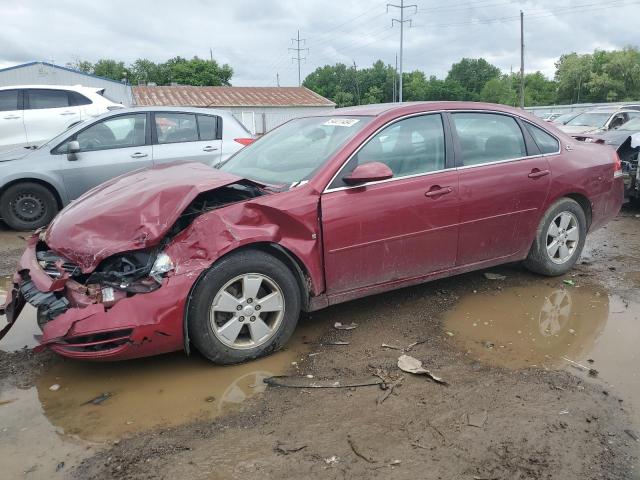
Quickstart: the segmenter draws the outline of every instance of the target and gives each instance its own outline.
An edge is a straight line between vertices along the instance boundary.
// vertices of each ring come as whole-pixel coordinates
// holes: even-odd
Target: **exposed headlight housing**
[[[157,256],[153,265],[150,271],[149,276],[155,279],[159,283],[161,283],[162,279],[167,272],[173,271],[175,267],[173,262],[169,255],[164,252],[160,252]]]

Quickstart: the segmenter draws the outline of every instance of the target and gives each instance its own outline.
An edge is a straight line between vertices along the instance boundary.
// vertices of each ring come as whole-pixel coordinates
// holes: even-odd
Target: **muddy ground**
[[[65,361],[49,354],[0,353],[0,455],[3,471],[27,478],[160,478],[227,479],[231,478],[554,479],[639,479],[640,387],[637,346],[640,341],[640,224],[639,211],[627,209],[609,226],[592,234],[580,264],[565,277],[550,279],[532,275],[516,264],[490,270],[506,278],[494,281],[477,272],[340,305],[304,318],[288,350],[267,359],[236,367],[213,367],[196,355],[188,359],[181,354],[111,365],[99,365]],[[386,391],[377,386],[331,389],[266,387],[261,380],[271,374],[292,375],[311,382],[320,379],[348,380],[378,375],[387,381]],[[447,382],[448,386],[398,370],[396,361],[403,352],[414,357]],[[0,230],[0,269],[15,262],[21,242],[14,233]],[[14,349],[29,335],[18,331],[4,341]],[[335,330],[334,322],[358,324],[354,330]],[[350,342],[346,345],[330,345],[336,341]]]

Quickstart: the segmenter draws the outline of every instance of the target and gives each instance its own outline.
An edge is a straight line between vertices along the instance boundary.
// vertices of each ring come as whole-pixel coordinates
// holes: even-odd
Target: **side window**
[[[198,130],[195,114],[177,113],[155,113],[155,121],[158,143],[161,144],[198,141]]]
[[[463,166],[477,165],[492,162],[523,157],[527,155],[523,134],[515,119],[506,115],[487,113],[453,113],[452,116],[454,125],[458,135],[461,149],[462,161]]]
[[[62,108],[70,106],[68,92],[64,90],[32,89],[26,90],[28,109],[39,109]]]
[[[392,171],[395,177],[399,177],[445,169],[445,144],[443,124],[441,115],[433,114],[408,118],[392,124],[381,131],[369,140],[359,151],[357,155],[357,164],[372,162],[380,162],[386,164]]]
[[[551,154],[556,153],[560,150],[560,146],[558,140],[554,137],[542,129],[527,122],[524,122],[526,128],[533,138],[536,144],[540,150],[542,154]]]
[[[106,119],[97,123],[78,133],[75,138],[79,143],[80,147],[80,151],[89,151],[140,146],[145,144],[146,118],[146,114],[129,114]],[[57,148],[57,152],[63,153],[66,152],[66,143]]]
[[[217,139],[217,133],[216,129],[217,125],[217,117],[213,116],[205,115],[197,115],[199,135],[199,139],[202,141],[207,140],[213,140]]]
[[[81,94],[77,92],[70,91],[69,94],[71,97],[71,103],[78,106],[92,104],[92,101],[88,98]]]
[[[0,111],[14,111],[19,109],[18,106],[19,90],[5,90],[0,92]]]

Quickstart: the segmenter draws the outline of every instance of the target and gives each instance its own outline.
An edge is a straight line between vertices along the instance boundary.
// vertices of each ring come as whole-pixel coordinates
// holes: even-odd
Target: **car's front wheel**
[[[12,229],[25,231],[33,230],[46,225],[54,218],[58,211],[58,205],[55,197],[51,191],[46,187],[38,183],[30,182],[24,182],[15,184],[6,189],[0,198],[0,216]]]
[[[586,237],[587,225],[585,213],[581,206],[575,200],[568,198],[561,198],[549,208],[543,217],[536,232],[536,236],[527,258],[524,263],[527,268],[533,272],[549,276],[555,276],[564,274],[576,263],[583,249]]]
[[[257,250],[248,250],[228,255],[211,267],[197,283],[190,303],[187,320],[190,340],[203,355],[215,363],[233,364],[263,356],[278,350],[288,341],[296,326],[300,311],[300,289],[290,269],[277,258]]]

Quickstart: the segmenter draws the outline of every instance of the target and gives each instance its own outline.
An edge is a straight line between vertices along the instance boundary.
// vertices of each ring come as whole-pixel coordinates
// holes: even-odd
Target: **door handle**
[[[75,115],[77,113],[73,112],[64,112],[60,113],[60,115],[65,116],[71,115]]]
[[[551,173],[550,170],[539,170],[541,169],[534,168],[528,175],[528,177],[534,179],[542,177],[547,175]]]
[[[7,116],[2,118],[6,119],[19,119],[22,117],[18,116]]]
[[[213,146],[205,146],[203,149],[203,151],[208,152],[210,152],[218,150],[218,148]]]
[[[141,158],[146,157],[149,155],[146,153],[140,152],[136,152],[131,155],[131,158]]]
[[[437,186],[433,186],[430,190],[425,193],[425,196],[430,198],[439,197],[439,196],[448,194],[454,191],[452,187],[442,187],[435,185]]]

